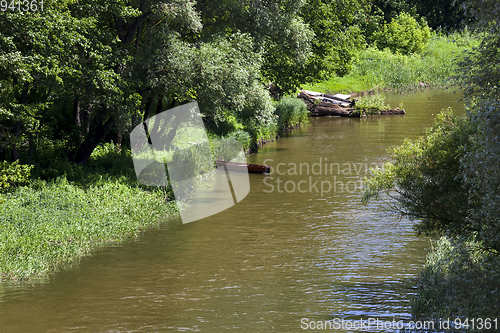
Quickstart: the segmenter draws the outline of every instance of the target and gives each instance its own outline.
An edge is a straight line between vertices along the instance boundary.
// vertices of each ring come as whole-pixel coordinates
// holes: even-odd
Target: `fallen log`
[[[303,100],[306,104],[308,109],[311,113],[312,116],[333,116],[356,117],[361,117],[366,116],[367,112],[363,110],[357,113],[355,108],[350,108],[337,104],[331,102],[327,102],[320,99],[326,96],[333,97],[333,95],[329,95],[306,91],[302,90],[297,97]],[[393,109],[382,110],[377,114],[382,115],[405,114],[405,110],[397,107]],[[354,104],[349,100],[344,100],[343,104],[346,105],[345,101]],[[343,100],[340,98],[336,97],[337,100]]]
[[[318,99],[313,96],[308,94],[304,91],[302,91],[298,94],[298,98],[302,99],[306,104],[308,109],[311,113],[312,116],[350,116],[354,109],[350,108],[346,108],[341,106],[337,104],[325,102]]]

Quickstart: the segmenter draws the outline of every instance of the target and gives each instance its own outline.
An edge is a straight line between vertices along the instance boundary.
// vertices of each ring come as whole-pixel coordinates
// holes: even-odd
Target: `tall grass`
[[[119,242],[128,237],[136,235],[142,229],[157,223],[163,218],[176,213],[176,205],[166,202],[173,198],[172,189],[149,188],[138,183],[129,151],[120,149],[112,144],[105,144],[97,148],[92,155],[88,166],[82,167],[74,165],[62,158],[56,158],[51,166],[36,164],[32,174],[37,177],[31,181],[29,186],[12,187],[0,194],[0,280],[23,280],[46,275],[72,264],[80,257],[91,253],[94,248],[110,242]],[[44,181],[49,176],[53,176],[56,180]]]
[[[276,106],[276,113],[278,117],[278,128],[280,133],[283,133],[289,129],[308,123],[308,119],[309,113],[307,106],[302,100],[295,98],[288,97],[284,97]]]
[[[432,36],[425,50],[422,54],[401,55],[392,53],[389,49],[381,50],[371,47],[359,53],[352,70],[348,75],[342,78],[332,78],[331,80],[312,85],[304,85],[303,89],[316,90],[322,92],[350,92],[373,89],[389,89],[401,92],[422,88],[433,87],[444,87],[455,84],[452,78],[457,74],[457,66],[454,60],[461,58],[464,52],[479,44],[479,39],[466,32],[446,36],[437,34]]]

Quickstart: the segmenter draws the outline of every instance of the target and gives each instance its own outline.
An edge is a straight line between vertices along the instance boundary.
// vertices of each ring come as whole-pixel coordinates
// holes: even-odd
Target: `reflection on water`
[[[301,191],[272,190],[262,175],[251,175],[251,192],[242,202],[221,213],[199,221],[183,225],[178,218],[163,222],[157,229],[149,230],[135,240],[131,240],[122,245],[104,248],[84,260],[74,269],[54,275],[48,282],[32,286],[1,285],[0,293],[0,326],[2,330],[15,332],[28,331],[193,331],[216,332],[231,330],[250,332],[301,332],[301,319],[324,320],[339,318],[354,320],[371,317],[383,320],[410,320],[409,300],[413,292],[411,281],[422,265],[428,250],[428,240],[415,237],[409,221],[398,219],[386,211],[382,202],[372,202],[365,206],[360,203],[361,189],[341,187],[322,193],[314,188],[313,184],[359,181],[369,173],[363,165],[379,164],[388,159],[387,148],[422,134],[440,109],[454,102],[457,96],[446,91],[428,91],[421,94],[388,96],[388,102],[396,107],[402,98],[408,113],[404,116],[385,116],[363,119],[313,118],[310,126],[266,146],[261,152],[250,157],[250,163],[284,164],[279,173],[272,174],[274,185],[279,180],[290,189],[303,181]],[[333,172],[287,172],[289,165],[306,163],[311,166],[319,161],[338,164],[343,167]]]

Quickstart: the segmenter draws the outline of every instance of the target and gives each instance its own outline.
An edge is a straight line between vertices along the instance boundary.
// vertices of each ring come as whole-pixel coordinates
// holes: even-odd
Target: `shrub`
[[[302,100],[295,98],[289,97],[285,97],[277,104],[276,109],[276,113],[278,117],[278,127],[280,132],[284,132],[289,128],[304,124],[308,122],[309,110],[308,112],[307,106]]]
[[[230,133],[226,136],[223,138],[227,139],[231,139],[240,142],[241,144],[245,150],[249,148],[251,144],[252,139],[251,135],[247,132],[243,130],[237,130]]]
[[[28,182],[31,170],[34,167],[31,165],[21,165],[16,161],[12,163],[6,162],[8,161],[0,162],[0,192],[4,191],[12,186]]]
[[[382,30],[375,34],[376,46],[381,49],[388,48],[393,52],[402,54],[419,53],[423,51],[430,37],[430,29],[424,21],[420,24],[410,15],[404,12],[401,12],[398,17],[394,18],[389,24],[386,24]]]
[[[443,236],[438,242],[436,248],[427,257],[425,266],[417,278],[417,294],[412,301],[412,311],[415,317],[447,318],[466,317],[472,318],[479,317],[485,318],[497,317],[500,310],[500,297],[498,293],[500,273],[500,257],[479,250],[481,244],[475,242],[459,240],[452,240]]]
[[[234,127],[229,133],[235,130],[243,130],[251,135],[252,139],[252,145],[263,141],[275,139],[276,133],[276,116],[274,112],[274,108],[268,92],[262,85],[255,83],[249,88],[243,104],[243,108],[237,117],[238,123],[244,125],[242,126]],[[228,133],[222,133],[222,135],[226,135]]]
[[[434,125],[426,131],[426,135],[414,141],[407,140],[400,146],[393,149],[392,154],[394,161],[385,165],[384,169],[375,170],[373,177],[366,182],[365,200],[383,193],[388,195],[394,200],[391,204],[393,211],[416,221],[415,227],[418,232],[429,234],[436,233],[449,236],[469,236],[477,230],[471,223],[469,216],[471,210],[475,205],[474,198],[468,195],[469,186],[465,183],[460,161],[470,146],[471,136],[478,129],[466,119],[454,116],[451,109],[447,109],[439,114]]]

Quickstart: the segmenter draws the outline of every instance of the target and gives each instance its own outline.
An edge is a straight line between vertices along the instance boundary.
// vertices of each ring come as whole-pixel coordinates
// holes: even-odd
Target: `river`
[[[356,119],[344,118],[313,118],[310,125],[267,145],[248,159],[250,163],[267,163],[275,168],[270,176],[250,174],[251,191],[243,201],[229,209],[206,219],[186,224],[177,219],[170,219],[122,244],[100,249],[71,269],[53,275],[45,281],[31,284],[0,283],[0,327],[2,332],[56,332],[73,331],[126,332],[185,331],[217,332],[230,331],[253,332],[298,332],[317,321],[342,320],[352,324],[361,319],[376,318],[382,321],[411,321],[409,301],[414,292],[411,282],[422,266],[430,246],[428,238],[415,236],[409,221],[401,220],[386,210],[384,202],[375,200],[366,205],[361,204],[360,180],[369,174],[369,168],[388,160],[387,148],[420,136],[442,107],[451,106],[463,114],[463,105],[456,102],[458,95],[449,90],[430,90],[406,95],[387,94],[387,101],[393,108],[403,101],[407,114]],[[346,328],[335,331],[375,331],[371,329],[350,329]]]

